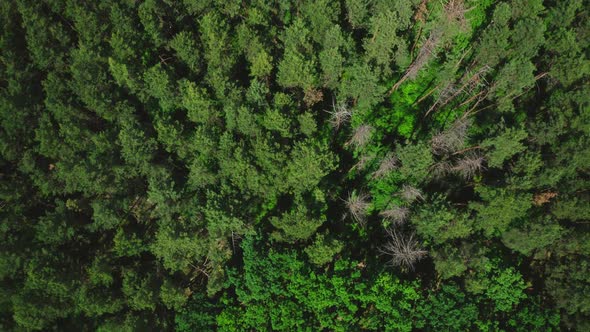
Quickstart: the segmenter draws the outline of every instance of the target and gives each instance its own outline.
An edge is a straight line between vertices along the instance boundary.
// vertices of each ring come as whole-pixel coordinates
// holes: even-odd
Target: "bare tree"
[[[481,88],[487,88],[489,84],[485,78],[485,76],[492,68],[487,65],[485,65],[474,71],[469,70],[463,75],[462,80],[463,85],[461,91],[468,94],[472,94]]]
[[[468,24],[468,23],[465,17],[467,10],[465,7],[464,0],[450,0],[444,7],[444,12],[448,22],[457,22],[462,29],[466,29]]]
[[[349,121],[352,115],[352,113],[348,106],[345,102],[335,102],[333,98],[332,111],[328,112],[331,115],[330,122],[333,127],[337,129],[341,126]]]
[[[456,83],[448,83],[441,91],[437,99],[426,112],[425,117],[437,109],[443,107],[460,95],[464,94],[470,96],[472,96],[460,105],[463,105],[475,101],[477,104],[486,98],[489,88],[488,83],[485,79],[485,75],[491,70],[491,67],[484,65],[474,72],[470,70],[467,70]]]
[[[460,149],[464,146],[467,135],[468,129],[471,122],[466,119],[458,119],[450,128],[433,136],[431,140],[431,147],[434,154],[438,155],[442,155],[451,153],[455,152]]]
[[[453,166],[452,170],[458,173],[466,179],[470,179],[474,177],[477,173],[484,169],[483,164],[485,159],[481,156],[476,154],[470,154],[464,158],[457,161],[455,165]]]
[[[449,160],[442,160],[433,165],[433,166],[431,170],[431,175],[436,179],[441,179],[443,178],[450,173],[451,173],[453,166],[450,162]]]
[[[373,178],[381,178],[385,176],[392,171],[397,168],[399,163],[399,159],[393,155],[389,154],[382,160],[379,167],[373,174]]]
[[[422,46],[416,58],[412,64],[408,68],[405,75],[410,79],[415,79],[418,73],[428,62],[435,54],[434,52],[442,36],[441,30],[435,29],[429,35],[429,36]]]
[[[362,226],[364,227],[366,224],[366,220],[368,209],[370,205],[369,200],[369,196],[364,193],[357,194],[353,192],[354,193],[350,193],[346,201],[345,201],[349,212],[354,220]]]
[[[380,212],[380,216],[381,216],[387,220],[392,222],[397,225],[401,225],[405,223],[409,217],[410,211],[407,207],[396,207]]]
[[[363,124],[357,128],[351,138],[347,143],[347,145],[351,144],[358,148],[361,147],[365,146],[370,141],[373,130],[373,127],[369,125],[365,124]]]
[[[402,83],[409,79],[414,79],[422,68],[436,55],[435,51],[443,36],[443,31],[439,29],[434,29],[429,35],[414,60],[410,65],[402,77],[390,90],[388,94],[392,93],[400,87]],[[444,12],[447,22],[456,22],[461,29],[466,29],[468,25],[465,15],[466,11],[464,4],[464,0],[450,0],[444,7]],[[435,105],[439,103],[438,99]],[[427,114],[431,111],[429,110]],[[451,87],[452,85],[447,86]]]
[[[423,198],[422,194],[419,189],[409,185],[403,185],[400,194],[401,198],[408,202],[412,202],[418,199],[422,200]]]
[[[435,28],[430,34],[422,46],[418,54],[414,60],[407,69],[405,73],[399,81],[395,83],[393,87],[389,90],[388,95],[392,94],[395,91],[408,79],[415,79],[418,73],[430,60],[435,54],[435,50],[438,45],[442,35],[441,31]]]
[[[369,156],[362,154],[359,159],[351,169],[351,171],[356,169],[363,170],[367,165],[373,158],[375,156]]]
[[[388,241],[384,246],[380,248],[380,253],[390,257],[389,263],[394,266],[400,266],[413,271],[415,263],[423,258],[427,253],[427,251],[421,249],[418,243],[414,238],[414,233],[404,236],[396,231],[395,229],[389,228],[387,231]]]
[[[438,95],[436,100],[430,107],[425,114],[425,118],[432,112],[441,107],[445,105],[460,93],[454,82],[449,82],[441,89]]]

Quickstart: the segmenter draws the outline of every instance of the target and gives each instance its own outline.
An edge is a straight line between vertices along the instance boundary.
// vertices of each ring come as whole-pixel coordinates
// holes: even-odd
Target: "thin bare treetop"
[[[416,57],[406,70],[406,71],[400,80],[394,84],[390,90],[389,89],[388,95],[392,94],[395,91],[408,79],[414,79],[417,75],[420,70],[432,59],[435,54],[435,50],[439,43],[442,36],[442,32],[438,29],[434,29],[436,30],[431,31],[428,37],[422,46]]]
[[[418,73],[428,62],[435,54],[435,50],[438,45],[440,40],[442,36],[442,32],[438,29],[434,29],[429,35],[429,36],[422,46],[416,58],[413,62],[408,68],[406,72],[405,77],[411,79],[415,79]]]
[[[339,129],[341,126],[349,121],[352,115],[352,111],[348,107],[347,103],[343,102],[337,102],[333,100],[332,111],[328,112],[331,116],[330,123],[334,128]]]
[[[469,179],[473,178],[477,173],[484,169],[483,164],[485,160],[483,156],[472,153],[465,157],[457,161],[455,165],[453,166],[452,170],[456,172],[464,178]]]
[[[381,216],[387,220],[392,222],[397,225],[401,225],[405,223],[407,220],[409,216],[410,212],[409,208],[405,207],[395,207],[391,209],[390,209],[380,212],[380,216]]]
[[[421,249],[418,243],[414,238],[414,234],[404,235],[389,227],[386,231],[387,232],[388,242],[380,248],[380,253],[389,257],[389,263],[394,266],[399,266],[405,269],[414,270],[415,263],[422,259],[427,255],[427,251]]]
[[[489,66],[485,65],[474,71],[470,70],[467,70],[461,79],[462,83],[463,83],[462,87],[462,91],[469,95],[475,93],[479,88],[486,87],[489,85],[485,77],[485,76],[491,69]]]
[[[365,155],[364,154],[360,156],[359,160],[355,163],[351,169],[351,171],[356,169],[360,170],[364,170],[369,162],[375,157],[373,156],[371,156]]]
[[[346,201],[346,205],[349,212],[354,220],[362,226],[364,227],[366,224],[366,219],[369,206],[370,206],[369,197],[367,194],[361,192],[361,193],[357,194],[353,192],[354,193],[350,193]]]
[[[450,82],[442,88],[435,102],[430,107],[425,116],[427,116],[432,112],[443,107],[459,96],[464,95],[468,97],[461,105],[473,102],[478,103],[485,98],[489,85],[484,76],[492,69],[488,66],[484,65],[474,71],[468,68],[457,82]],[[465,118],[468,113],[470,112],[466,112]]]
[[[465,13],[468,11],[465,7],[464,0],[450,0],[444,7],[444,12],[446,17],[449,22],[457,22],[461,29],[467,29],[468,23],[465,17]]]
[[[388,154],[381,162],[379,168],[373,173],[373,177],[376,178],[381,178],[385,176],[398,167],[399,163],[399,159],[391,154]]]
[[[470,121],[466,119],[461,118],[456,121],[450,128],[433,136],[431,140],[431,147],[434,154],[440,155],[449,154],[457,151],[463,147],[465,143],[467,137]]]
[[[388,94],[392,93],[396,90],[408,79],[415,79],[419,71],[436,55],[435,52],[436,48],[443,38],[443,31],[440,29],[433,29],[430,33],[428,37],[420,49],[417,56],[407,69],[405,73],[402,77],[390,90]],[[469,26],[465,16],[466,11],[463,0],[450,0],[444,7],[444,12],[447,22],[454,22],[458,23],[459,27],[464,30]]]
[[[408,202],[412,202],[418,199],[424,199],[420,190],[412,186],[403,184],[400,194],[401,198]]]
[[[354,133],[350,139],[347,143],[347,146],[351,144],[358,148],[363,147],[367,144],[368,144],[371,138],[373,130],[373,127],[369,125],[365,124],[363,124],[356,129]]]
[[[436,179],[441,179],[448,175],[451,171],[453,167],[451,163],[447,158],[446,160],[442,160],[433,165],[431,175]]]

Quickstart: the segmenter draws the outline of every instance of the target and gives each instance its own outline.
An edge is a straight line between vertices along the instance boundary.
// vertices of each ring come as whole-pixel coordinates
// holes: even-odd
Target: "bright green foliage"
[[[492,277],[485,293],[487,297],[493,301],[497,310],[502,311],[509,311],[523,299],[527,297],[526,296],[523,291],[527,287],[522,279],[522,277],[519,273],[514,271],[515,270],[512,268],[500,271]]]
[[[559,331],[560,318],[559,314],[556,310],[548,309],[542,309],[538,303],[538,299],[532,298],[529,303],[525,303],[520,310],[508,320],[508,327],[517,331],[534,331],[538,330],[549,331]]]
[[[316,43],[320,43],[325,40],[325,36],[337,20],[340,12],[339,2],[337,2],[326,0],[320,0],[318,1],[305,1],[301,7],[301,11],[309,25],[311,37]]]
[[[251,71],[251,75],[255,77],[264,77],[268,76],[271,72],[273,68],[272,61],[273,60],[271,55],[264,51],[259,51],[254,57],[252,61]]]
[[[369,8],[369,2],[365,0],[346,0],[346,5],[347,13],[348,20],[353,27],[354,28],[359,28],[367,25],[366,18],[368,14]]]
[[[333,25],[326,33],[323,42],[324,47],[319,56],[319,61],[322,72],[323,85],[332,89],[336,88],[343,73],[345,59],[342,53],[345,49],[347,41],[344,38],[342,30],[339,25]]]
[[[369,184],[370,192],[372,199],[372,204],[373,210],[377,211],[384,210],[391,206],[399,205],[402,203],[398,197],[395,197],[395,193],[398,192],[401,175],[397,172],[393,172],[383,178],[373,180]]]
[[[564,235],[564,229],[556,222],[549,219],[538,223],[531,223],[524,226],[524,229],[518,228],[513,228],[509,230],[502,235],[502,242],[509,248],[528,256],[532,254],[535,251],[549,247]]]
[[[314,63],[306,60],[303,55],[294,51],[288,51],[279,66],[278,82],[285,87],[299,87],[306,89],[313,87],[315,85]]]
[[[569,313],[573,319],[570,323],[570,325],[579,321],[583,328],[587,322],[587,314],[590,303],[588,299],[589,287],[590,282],[588,278],[588,273],[590,270],[590,264],[587,258],[580,259],[575,257],[566,259],[561,262],[554,262],[548,271],[548,277],[546,280],[546,286],[549,293],[555,299],[557,307]]]
[[[309,31],[302,20],[295,20],[285,32],[284,42],[285,44],[285,53],[278,67],[277,82],[283,86],[288,88],[299,87],[305,89],[311,88],[316,84],[315,69],[315,60],[311,58],[309,53],[311,46],[308,39]]]
[[[506,330],[528,331],[530,330],[557,331],[560,321],[558,313],[553,310],[540,308],[537,298],[532,298],[521,304],[509,313],[509,319],[505,322],[503,309],[510,309],[496,306],[489,307],[483,311],[478,310],[478,305],[488,300],[482,297],[478,297],[466,293],[454,283],[442,286],[439,290],[430,292],[418,305],[416,315],[419,319],[416,326],[427,331],[454,330],[486,330],[490,328]],[[508,284],[503,286],[510,287]]]
[[[343,260],[337,261],[331,274],[317,274],[293,253],[280,253],[272,250],[263,256],[252,247],[253,241],[249,240],[243,242],[246,279],[230,278],[242,306],[229,301],[217,318],[218,327],[224,331],[250,329],[290,329],[301,330],[329,328],[340,331],[344,331],[360,327],[370,330],[388,330],[407,331],[411,330],[411,322],[405,319],[412,309],[413,303],[418,297],[414,285],[400,281],[388,274],[381,274],[367,287],[357,282],[361,276],[359,268],[351,262]]]
[[[302,142],[294,147],[294,149],[291,153],[291,161],[287,167],[286,172],[286,185],[290,188],[292,192],[299,193],[307,192],[314,188],[325,175],[334,168],[334,158],[327,150],[325,146],[315,146],[308,142]],[[316,192],[313,196],[318,197],[323,194]]]
[[[344,100],[348,99],[352,99],[360,111],[361,110],[366,110],[378,103],[383,99],[382,95],[385,91],[384,87],[380,85],[376,73],[367,65],[359,64],[355,64],[350,67],[345,68],[341,84],[339,88],[339,97]]]
[[[431,255],[434,261],[435,268],[437,273],[443,280],[462,275],[468,268],[466,264],[464,255],[459,249],[455,247],[448,246],[443,249],[432,252]]]
[[[198,123],[207,123],[214,119],[214,109],[212,101],[208,97],[205,89],[199,87],[192,82],[184,80],[179,82],[179,87],[181,98],[181,104],[187,111],[187,116],[189,120]]]
[[[175,319],[175,327],[176,331],[188,332],[195,331],[205,331],[214,330],[216,319],[215,314],[216,306],[210,303],[208,299],[198,293],[193,295],[192,296],[190,301],[186,306],[179,310],[177,312]]]
[[[160,297],[162,301],[166,307],[175,309],[180,310],[185,304],[188,298],[188,294],[181,288],[177,285],[175,285],[173,281],[169,280],[165,280],[160,289]]]

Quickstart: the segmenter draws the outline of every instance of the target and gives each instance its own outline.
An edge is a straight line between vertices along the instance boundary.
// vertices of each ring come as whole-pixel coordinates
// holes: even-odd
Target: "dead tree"
[[[351,171],[356,169],[360,170],[364,170],[369,162],[373,159],[374,156],[368,156],[363,154],[363,155],[360,156],[359,160],[355,163],[351,169]]]
[[[405,269],[414,270],[415,263],[425,257],[427,253],[427,251],[421,249],[418,243],[414,238],[414,234],[404,235],[398,233],[395,229],[389,228],[387,231],[388,242],[379,249],[380,253],[389,257],[389,263],[394,266],[399,266]]]
[[[450,0],[444,7],[444,13],[448,22],[456,22],[462,30],[466,30],[468,23],[465,17],[465,13],[468,11],[465,7],[464,0]]]
[[[483,164],[485,160],[483,156],[478,155],[473,153],[457,161],[455,165],[453,166],[452,170],[457,173],[461,176],[466,179],[471,179],[478,173],[484,169]]]
[[[442,160],[434,164],[431,169],[431,174],[433,178],[437,179],[441,179],[448,175],[448,174],[452,172],[453,165],[452,165],[448,159],[446,160]]]
[[[414,79],[417,75],[420,70],[430,61],[435,54],[436,48],[442,36],[441,30],[436,29],[431,32],[429,36],[422,46],[418,54],[414,60],[407,69],[405,73],[399,81],[395,83],[393,87],[389,90],[388,95],[391,95],[395,91],[408,79]]]
[[[373,174],[373,178],[381,178],[385,176],[398,167],[399,163],[399,159],[393,155],[389,154],[382,160],[379,167]]]
[[[408,185],[404,185],[403,184],[402,189],[400,192],[400,197],[406,201],[410,203],[418,199],[422,200],[423,198],[422,194],[420,190],[412,186]]]
[[[443,107],[459,96],[464,94],[472,97],[467,100],[474,100],[478,102],[484,99],[487,95],[486,91],[488,90],[488,83],[485,79],[485,75],[492,69],[489,66],[485,65],[474,72],[467,70],[456,83],[448,83],[441,91],[437,99],[425,113],[425,117],[435,110]],[[483,89],[483,92],[477,93],[475,92]]]
[[[349,121],[352,115],[352,111],[351,111],[346,103],[340,102],[336,103],[333,98],[332,111],[328,112],[331,115],[330,120],[331,125],[336,129],[339,129],[341,126]]]
[[[459,119],[448,129],[433,136],[431,140],[431,149],[434,154],[439,155],[451,154],[457,151],[463,147],[468,134],[468,130],[470,123],[467,119]]]
[[[357,223],[363,227],[366,225],[366,221],[368,209],[370,205],[369,198],[368,194],[361,193],[359,194],[351,193],[345,202],[348,210],[351,216]]]
[[[435,55],[435,51],[443,36],[443,31],[440,29],[434,29],[430,34],[422,46],[416,57],[400,80],[394,84],[394,85],[387,94],[390,95],[395,91],[408,79],[414,79],[418,73]],[[450,0],[444,7],[444,12],[447,22],[456,22],[462,30],[466,29],[468,25],[464,15],[466,11],[463,0]]]
[[[396,207],[391,209],[390,209],[380,212],[380,216],[389,221],[390,221],[396,225],[403,225],[407,220],[409,216],[410,212],[410,210],[406,207]]]
[[[347,145],[351,145],[351,144],[358,148],[363,147],[367,144],[368,144],[371,138],[373,130],[373,127],[369,125],[365,124],[363,124],[356,129],[354,133],[350,139],[346,144]]]

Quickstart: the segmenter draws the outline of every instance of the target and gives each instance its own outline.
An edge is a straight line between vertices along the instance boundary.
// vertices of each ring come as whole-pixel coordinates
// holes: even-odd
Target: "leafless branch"
[[[379,167],[373,174],[373,178],[381,178],[385,176],[392,171],[397,168],[399,163],[399,159],[396,157],[392,155],[387,155],[381,162]]]
[[[410,212],[408,208],[406,207],[394,207],[396,208],[389,209],[381,212],[380,215],[381,216],[387,220],[392,222],[397,225],[401,225],[405,223],[407,220],[409,216]]]
[[[475,154],[470,154],[464,158],[459,160],[452,169],[454,171],[460,174],[463,178],[468,179],[472,178],[479,172],[484,169],[483,165],[484,159],[483,157]]]
[[[435,135],[431,140],[431,147],[434,154],[439,155],[450,154],[462,148],[464,145],[470,123],[467,119],[459,119],[448,129],[440,133]]]
[[[358,194],[350,193],[346,201],[346,205],[353,219],[363,227],[366,225],[366,220],[368,209],[370,205],[368,195],[363,193]]]
[[[450,83],[442,90],[437,99],[426,112],[425,117],[438,108],[444,107],[458,96],[464,93],[468,95],[474,95],[478,89],[483,88],[488,91],[488,83],[485,79],[485,74],[491,70],[490,66],[484,65],[474,72],[474,73],[468,70],[462,76],[457,83]],[[477,101],[481,100],[481,94],[478,94]]]
[[[349,121],[352,115],[352,113],[348,106],[345,102],[335,102],[333,98],[332,111],[328,112],[331,116],[330,121],[331,125],[338,130],[341,126]]]
[[[399,266],[413,271],[415,263],[425,257],[428,252],[421,249],[418,243],[414,238],[414,234],[411,234],[404,237],[402,234],[398,233],[395,229],[389,228],[387,231],[388,241],[384,246],[380,248],[380,253],[390,257],[389,263],[394,266]]]
[[[388,93],[389,96],[395,91],[408,79],[414,79],[417,75],[420,70],[426,65],[435,54],[435,50],[441,38],[442,34],[440,30],[436,29],[430,32],[430,34],[422,46],[417,56],[407,69],[405,73],[399,81],[395,83]]]
[[[456,21],[462,29],[467,29],[467,21],[464,14],[468,11],[465,9],[464,0],[450,0],[444,7],[444,12],[447,19],[449,22]]]
[[[363,147],[367,144],[368,144],[371,138],[373,130],[373,127],[369,125],[365,124],[363,124],[357,128],[351,138],[347,143],[347,146],[351,144],[358,148]]]
[[[423,198],[422,194],[420,190],[412,186],[408,185],[403,185],[400,194],[401,198],[408,202],[412,202],[418,199],[422,200]]]
[[[432,176],[436,179],[441,179],[443,178],[450,173],[453,167],[453,165],[447,160],[442,160],[433,165],[431,172]]]
[[[351,168],[351,171],[356,169],[361,170],[365,169],[368,163],[368,162],[373,158],[366,155],[361,155],[359,159],[355,165]]]

